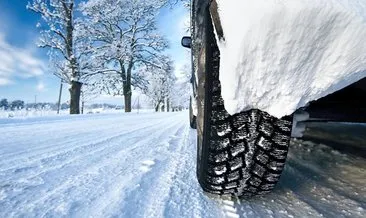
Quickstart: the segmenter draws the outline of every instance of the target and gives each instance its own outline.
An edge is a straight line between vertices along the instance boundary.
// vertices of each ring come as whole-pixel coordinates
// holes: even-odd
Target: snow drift
[[[237,1],[217,0],[219,13],[225,40],[219,41],[218,45],[221,53],[220,68],[220,79],[222,86],[222,93],[227,111],[231,114],[253,108],[258,108],[278,117],[293,113],[296,109],[306,105],[309,101],[318,99],[343,88],[357,81],[366,76],[366,1],[354,0],[249,0]]]

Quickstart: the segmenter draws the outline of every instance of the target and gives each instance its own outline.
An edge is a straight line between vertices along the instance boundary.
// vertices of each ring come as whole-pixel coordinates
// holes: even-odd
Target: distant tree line
[[[45,103],[41,102],[37,103],[26,103],[22,100],[7,101],[9,100],[5,98],[4,98],[0,100],[0,109],[3,110],[9,110],[13,111],[16,110],[29,109],[33,109],[46,110],[44,109],[53,110],[57,110],[57,103]],[[68,109],[69,107],[70,106],[66,103],[62,103],[64,104],[61,104],[61,109]]]
[[[40,110],[57,110],[58,104],[56,103],[45,102],[33,103],[25,103],[24,101],[20,100],[8,101],[8,99],[4,98],[0,100],[0,110],[11,111],[26,109],[29,110],[33,109]],[[97,104],[93,104],[86,106],[86,108],[91,109],[102,108],[109,109],[113,109],[118,108],[116,105],[103,103],[104,104],[99,104],[95,103]],[[66,103],[61,103],[60,107],[61,110],[65,110],[70,108],[70,105]]]
[[[17,100],[10,102],[6,99],[1,99],[0,104],[0,108],[4,110],[17,110],[25,108],[25,104],[24,101],[18,100]]]

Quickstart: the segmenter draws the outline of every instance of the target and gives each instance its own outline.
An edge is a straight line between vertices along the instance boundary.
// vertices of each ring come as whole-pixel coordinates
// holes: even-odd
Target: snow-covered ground
[[[260,109],[278,117],[291,114],[298,108],[302,107],[312,100],[318,99],[343,88],[366,77],[366,44],[364,40],[366,36],[366,1],[362,0],[245,0],[239,1],[217,0],[219,13],[225,40],[219,40],[220,58],[220,79],[222,87],[222,96],[224,100],[226,110],[232,114],[253,108]]]
[[[69,110],[61,110],[59,114],[57,114],[57,111],[53,110],[33,110],[35,109],[29,110],[24,109],[20,110],[16,110],[14,111],[6,110],[8,111],[2,110],[0,110],[0,119],[9,118],[22,119],[32,117],[41,117],[48,116],[67,115],[69,112]]]
[[[27,119],[32,118],[47,117],[64,116],[69,114],[69,109],[63,110],[62,109],[58,115],[56,110],[33,110],[35,109],[28,110],[24,109],[20,110],[10,111],[11,110],[5,111],[0,109],[0,119],[3,120],[8,118],[15,119]],[[111,109],[99,108],[95,108],[93,109],[86,109],[84,110],[84,114],[91,114],[100,113],[107,114],[124,113],[124,109]],[[131,113],[150,113],[154,111],[154,109],[141,109],[139,110],[135,109],[131,111],[133,112]]]
[[[225,199],[205,195],[201,190],[196,180],[196,131],[189,129],[187,112],[173,113],[119,114],[99,114],[53,118],[14,120],[0,124],[0,217],[182,217],[326,217],[363,217],[366,213],[366,159],[339,152],[325,145],[321,145],[308,141],[295,140],[292,144],[287,165],[280,182],[273,193],[263,197],[258,197],[249,200]]]

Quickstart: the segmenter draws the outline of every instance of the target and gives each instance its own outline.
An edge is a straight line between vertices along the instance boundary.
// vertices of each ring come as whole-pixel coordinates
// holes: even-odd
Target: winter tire
[[[198,109],[197,122],[198,141],[197,174],[199,182],[204,191],[215,194],[239,196],[249,197],[254,195],[266,193],[273,189],[279,179],[285,163],[291,134],[291,119],[279,119],[272,116],[265,112],[255,109],[239,113],[231,116],[227,112],[224,107],[224,103],[221,94],[221,87],[219,79],[219,52],[214,34],[210,16],[206,11],[206,15],[202,24],[205,27],[203,31],[196,34],[201,37],[198,60],[198,98],[197,105]]]

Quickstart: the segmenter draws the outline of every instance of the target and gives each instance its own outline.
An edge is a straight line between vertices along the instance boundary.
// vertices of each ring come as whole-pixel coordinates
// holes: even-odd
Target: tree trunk
[[[71,74],[72,78],[79,78],[79,74],[77,71],[77,61],[73,53],[74,43],[73,33],[74,33],[74,22],[73,18],[74,4],[72,1],[69,6],[65,3],[62,4],[64,8],[66,20],[66,46],[66,52],[68,61],[70,65]],[[80,114],[80,98],[82,83],[72,80],[71,83],[71,88],[69,89],[70,93],[70,114]]]
[[[155,107],[155,112],[158,112],[160,104],[160,102],[158,102]]]
[[[127,71],[125,70],[124,63],[122,60],[119,61],[122,72],[123,86],[123,91],[125,107],[125,112],[131,112],[132,106],[131,102],[132,98],[131,79],[131,74],[133,66],[133,59],[132,57],[128,64],[127,69]]]
[[[131,92],[129,93],[124,95],[125,111],[126,112],[131,112],[131,100],[132,96]]]
[[[81,91],[82,83],[76,81],[72,81],[71,84],[71,88],[69,89],[70,93],[70,114],[80,114],[80,95]]]
[[[84,114],[84,103],[85,105],[84,101],[82,101],[81,112],[81,114]]]
[[[61,100],[62,94],[63,84],[61,79],[59,94],[58,102],[57,109],[57,114],[59,114],[61,106]]]
[[[170,99],[168,97],[167,102],[167,112],[170,112]]]

